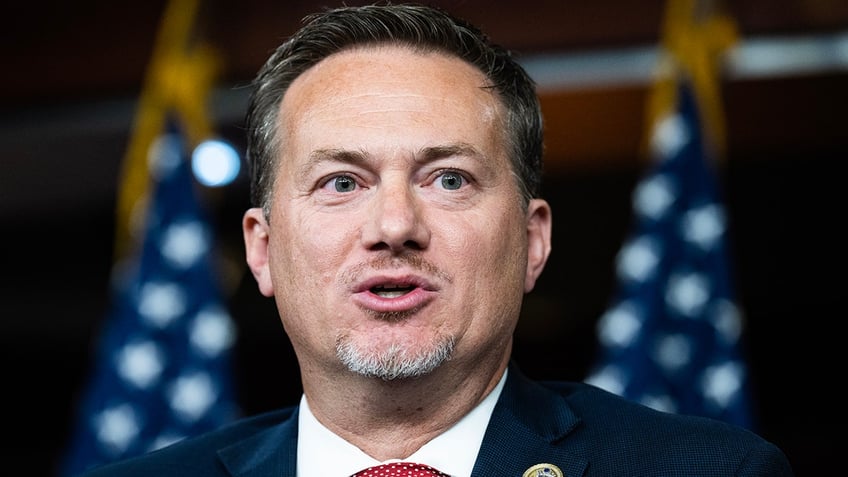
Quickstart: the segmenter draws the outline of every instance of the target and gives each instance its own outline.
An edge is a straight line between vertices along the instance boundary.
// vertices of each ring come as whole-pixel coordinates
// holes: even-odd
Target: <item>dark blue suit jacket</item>
[[[555,464],[567,477],[588,476],[680,476],[691,477],[722,476],[793,476],[790,464],[780,449],[749,431],[713,420],[658,412],[583,383],[537,383],[524,377],[515,365],[511,365],[504,389],[494,410],[471,477],[520,477],[530,467],[539,463]],[[89,473],[86,477],[120,476],[181,477],[295,477],[297,449],[297,409],[293,407],[248,418],[214,432],[129,460],[104,466]]]

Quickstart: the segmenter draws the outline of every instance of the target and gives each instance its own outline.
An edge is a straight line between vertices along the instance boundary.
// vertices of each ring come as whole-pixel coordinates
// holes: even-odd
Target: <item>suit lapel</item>
[[[568,435],[580,424],[580,419],[575,415],[562,396],[526,378],[516,366],[512,364],[502,393],[494,410],[471,477],[521,477],[530,466],[542,463],[552,464],[560,468],[566,477],[582,476],[587,466],[583,442],[573,437],[567,441]]]
[[[563,471],[565,477],[583,476],[588,464],[583,440],[568,436],[578,427],[580,421],[562,396],[526,378],[514,364],[510,365],[508,378],[491,418],[471,477],[522,477],[524,472],[533,465],[544,463],[556,465]],[[296,408],[287,420],[243,441],[222,449],[218,453],[223,464],[234,477],[295,477],[296,471],[298,412]]]
[[[288,419],[277,425],[237,443],[222,449],[218,451],[219,458],[230,473],[235,477],[263,477],[267,476],[284,477],[296,477],[296,471],[298,414],[298,408],[295,408]]]

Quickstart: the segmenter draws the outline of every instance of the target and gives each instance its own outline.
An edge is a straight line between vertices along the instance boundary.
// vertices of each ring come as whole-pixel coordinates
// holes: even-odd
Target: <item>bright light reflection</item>
[[[238,152],[229,144],[221,140],[216,139],[202,142],[192,152],[192,171],[199,182],[206,186],[215,187],[227,185],[237,177],[240,169],[240,160]]]

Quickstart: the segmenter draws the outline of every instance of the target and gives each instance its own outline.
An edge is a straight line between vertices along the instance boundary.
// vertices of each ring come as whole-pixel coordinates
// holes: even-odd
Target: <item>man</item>
[[[539,196],[542,141],[541,112],[532,82],[505,50],[493,45],[474,27],[432,8],[399,5],[342,8],[315,15],[272,55],[258,75],[247,116],[253,204],[243,217],[246,259],[262,294],[273,298],[300,365],[304,393],[299,406],[250,418],[223,429],[123,463],[103,467],[90,475],[258,476],[447,475],[461,477],[691,475],[791,476],[791,469],[782,451],[752,433],[717,421],[659,413],[582,383],[537,383],[529,381],[511,361],[512,340],[523,298],[541,274],[551,248],[551,209]]]

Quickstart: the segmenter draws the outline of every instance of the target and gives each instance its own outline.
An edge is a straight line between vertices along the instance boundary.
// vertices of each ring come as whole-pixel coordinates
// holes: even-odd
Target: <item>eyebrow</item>
[[[471,144],[461,142],[429,147],[425,147],[415,155],[415,161],[421,163],[425,163],[444,158],[454,156],[459,156],[468,157],[480,161],[484,158],[483,154]]]
[[[311,152],[302,168],[299,175],[306,176],[310,170],[325,162],[331,162],[355,165],[364,167],[369,161],[369,154],[362,150],[354,150],[329,148],[327,149],[318,149]],[[425,164],[436,160],[454,156],[467,157],[482,162],[484,156],[479,150],[470,144],[460,142],[426,147],[416,152],[413,159],[416,163]]]
[[[367,154],[363,151],[340,149],[319,149],[311,152],[307,159],[305,167],[310,168],[318,164],[325,162],[339,162],[357,164],[361,164],[367,162]]]
[[[308,156],[305,162],[298,170],[298,176],[302,178],[307,177],[314,168],[323,163],[332,162],[359,165],[361,166],[367,162],[367,154],[363,151],[339,149],[318,149],[311,152]]]

